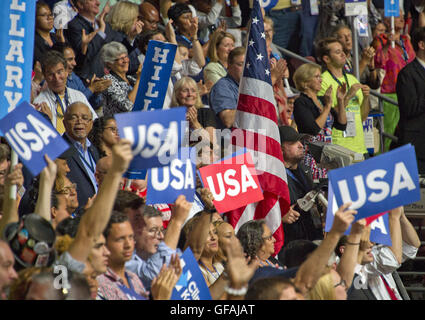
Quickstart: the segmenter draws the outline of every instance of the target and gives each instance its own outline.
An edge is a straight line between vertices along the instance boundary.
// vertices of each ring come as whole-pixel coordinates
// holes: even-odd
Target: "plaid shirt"
[[[98,289],[97,300],[130,300],[128,296],[121,290],[120,285],[125,286],[124,281],[115,273],[114,273],[109,267],[105,273],[97,277],[98,285]],[[143,297],[149,300],[149,292],[146,291],[141,281],[138,276],[134,273],[130,271],[126,270],[125,272],[127,279],[131,282],[134,292]]]

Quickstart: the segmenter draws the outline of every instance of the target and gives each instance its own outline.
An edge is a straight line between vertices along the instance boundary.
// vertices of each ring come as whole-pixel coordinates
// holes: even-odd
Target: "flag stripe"
[[[275,122],[266,117],[259,116],[249,112],[241,111],[237,111],[235,118],[236,127],[248,131],[264,135],[276,141],[280,146],[280,138],[279,131]],[[239,126],[243,123],[243,127]]]
[[[257,79],[247,77],[243,77],[240,88],[240,96],[246,96],[250,97],[264,100],[269,102],[273,106],[277,105],[274,96],[273,88],[271,85],[264,81]]]
[[[275,106],[268,101],[254,96],[240,95],[239,100],[238,108],[236,113],[243,111],[243,112],[247,112],[253,114],[257,116],[264,117],[268,119],[273,122],[275,127],[277,124],[277,114]]]

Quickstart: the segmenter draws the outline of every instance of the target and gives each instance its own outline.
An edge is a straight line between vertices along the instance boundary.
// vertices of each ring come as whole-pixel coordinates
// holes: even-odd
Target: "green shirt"
[[[340,145],[355,152],[362,154],[367,153],[364,140],[363,125],[361,117],[361,105],[363,101],[363,95],[362,90],[358,89],[356,96],[352,98],[346,108],[347,116],[347,121],[349,118],[348,112],[354,112],[355,130],[355,136],[344,136],[344,131],[341,131],[334,128],[332,130],[332,142],[335,144]],[[323,96],[328,88],[332,85],[332,95],[333,107],[335,107],[337,103],[336,95],[339,84],[327,70],[322,75],[322,82],[321,89],[318,95]],[[347,92],[353,84],[360,83],[352,74],[346,74],[348,82],[347,87]],[[342,84],[346,82],[344,75],[337,80]]]

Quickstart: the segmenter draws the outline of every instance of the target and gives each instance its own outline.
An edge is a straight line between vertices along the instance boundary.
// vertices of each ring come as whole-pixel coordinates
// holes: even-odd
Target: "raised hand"
[[[127,169],[133,157],[131,146],[132,146],[131,142],[125,139],[122,139],[112,147],[112,165],[110,171],[116,173],[120,173],[120,174],[124,173]]]
[[[88,46],[89,44],[93,39],[96,35],[98,33],[99,29],[96,30],[87,35],[84,29],[82,29],[81,46],[81,51],[84,56],[87,52]]]
[[[5,181],[5,185],[8,186],[16,185],[19,188],[23,185],[24,181],[22,170],[22,166],[23,167],[22,163],[17,163],[9,174],[7,174]]]
[[[356,210],[347,209],[351,204],[351,202],[342,205],[335,214],[334,220],[330,232],[334,232],[340,235],[344,234],[344,233],[348,228],[354,220],[355,216],[353,215],[358,214]]]
[[[180,276],[176,274],[175,269],[171,266],[167,267],[164,263],[157,277],[152,280],[151,289],[152,296],[154,300],[170,300],[172,293],[172,291]]]
[[[192,206],[192,203],[188,202],[185,197],[184,195],[181,195],[176,199],[175,204],[173,207],[172,219],[179,221],[182,223],[187,219],[189,213]]]

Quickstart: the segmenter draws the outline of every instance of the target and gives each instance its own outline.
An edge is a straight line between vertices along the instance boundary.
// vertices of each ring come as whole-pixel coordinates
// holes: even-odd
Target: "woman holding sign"
[[[332,127],[342,131],[346,130],[347,120],[345,107],[348,96],[355,93],[354,89],[347,93],[346,86],[340,86],[337,91],[336,96],[338,103],[336,108],[332,108],[332,101],[333,97],[332,88],[328,89],[323,97],[316,96],[321,89],[322,78],[321,77],[321,66],[314,64],[304,64],[297,69],[293,77],[296,87],[301,93],[294,104],[294,118],[299,132],[313,136],[309,142],[314,142],[319,141],[332,143]],[[322,168],[318,168],[314,159],[311,155],[307,153],[305,159],[306,165],[310,167],[312,171],[313,179],[323,178],[327,178],[327,170]]]
[[[137,74],[137,78],[127,75],[129,68],[129,59],[128,52],[125,46],[118,42],[114,41],[104,45],[101,50],[101,57],[105,65],[109,69],[109,73],[103,77],[112,81],[112,83],[107,90],[103,92],[105,102],[103,112],[105,116],[113,115],[116,113],[131,111],[135,101],[139,85],[142,65],[140,65]]]

